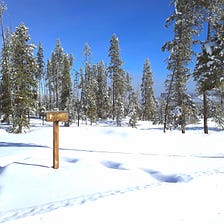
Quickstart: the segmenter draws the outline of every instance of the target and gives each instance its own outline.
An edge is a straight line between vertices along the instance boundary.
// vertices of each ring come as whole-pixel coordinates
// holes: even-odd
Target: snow
[[[205,49],[207,53],[207,54],[212,55],[213,53],[213,49],[217,44],[213,41],[209,41],[211,42],[206,42],[204,45]]]
[[[223,142],[224,132],[220,130],[211,122],[209,124],[210,130],[208,135],[203,134],[202,124],[191,125],[187,126],[186,135],[177,130],[163,133],[163,127],[152,125],[148,122],[138,122],[137,128],[126,127],[125,123],[120,127],[116,127],[113,121],[101,122],[92,126],[83,124],[79,127],[74,126],[68,127],[60,126],[60,164],[57,170],[52,169],[52,135],[53,129],[50,122],[42,126],[42,120],[33,120],[31,131],[25,134],[10,134],[5,131],[6,126],[2,125],[0,129],[0,223],[14,224],[73,223],[144,223],[165,224],[211,223],[222,224],[224,219],[224,159]]]

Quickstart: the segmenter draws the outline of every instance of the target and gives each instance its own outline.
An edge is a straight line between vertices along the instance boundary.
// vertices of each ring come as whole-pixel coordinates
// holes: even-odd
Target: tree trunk
[[[207,91],[203,91],[203,109],[204,123],[204,133],[207,134],[208,134],[208,126],[207,122],[208,116],[208,108],[207,95]]]
[[[185,112],[183,109],[181,117],[181,128],[182,134],[185,134],[186,128],[186,119]]]

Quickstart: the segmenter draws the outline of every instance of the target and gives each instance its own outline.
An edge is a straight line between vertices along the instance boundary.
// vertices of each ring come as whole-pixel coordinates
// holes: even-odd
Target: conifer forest
[[[121,126],[121,122],[124,118],[128,118],[129,126],[135,128],[138,120],[150,121],[155,124],[164,124],[164,132],[169,129],[179,128],[181,132],[185,133],[187,125],[194,123],[203,118],[204,133],[208,133],[208,118],[212,119],[224,129],[224,4],[224,0],[173,0],[170,2],[173,12],[164,22],[166,29],[172,29],[173,37],[160,47],[162,51],[168,52],[168,57],[165,63],[169,73],[164,84],[166,89],[159,97],[155,96],[153,88],[154,83],[150,60],[146,58],[142,63],[142,75],[139,87],[133,86],[131,74],[123,68],[124,62],[121,55],[119,37],[113,33],[108,43],[108,52],[109,64],[104,63],[105,59],[93,64],[91,60],[91,46],[86,42],[83,47],[83,63],[79,70],[73,70],[75,56],[63,49],[63,40],[57,39],[50,58],[44,58],[44,47],[39,39],[34,45],[32,38],[29,34],[29,28],[22,22],[13,30],[4,26],[4,13],[7,9],[7,5],[2,1],[0,7],[1,37],[2,43],[0,59],[0,114],[1,122],[5,122],[11,125],[10,132],[15,133],[22,133],[24,129],[29,128],[29,120],[31,116],[43,117],[46,111],[59,110],[69,112],[69,122],[64,124],[68,126],[73,123],[79,125],[80,121],[94,123],[101,119],[112,119],[116,121],[117,126]],[[190,94],[187,90],[187,85],[190,79],[194,80],[196,84],[196,91]]]

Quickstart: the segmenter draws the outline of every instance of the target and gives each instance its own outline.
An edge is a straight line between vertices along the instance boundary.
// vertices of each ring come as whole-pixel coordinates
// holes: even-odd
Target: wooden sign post
[[[68,120],[68,113],[63,111],[51,111],[46,113],[46,121],[51,122],[53,122],[53,167],[54,169],[58,169],[59,167],[59,121],[67,122]]]

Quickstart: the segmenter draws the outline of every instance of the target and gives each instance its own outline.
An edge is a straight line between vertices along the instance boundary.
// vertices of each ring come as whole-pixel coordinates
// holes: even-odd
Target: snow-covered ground
[[[123,223],[152,224],[180,224],[184,223],[224,224],[224,132],[215,127],[213,123],[209,124],[211,128],[208,135],[203,134],[202,123],[188,127],[185,135],[178,131],[170,131],[163,133],[162,126],[154,126],[147,122],[139,122],[136,130],[125,126],[117,128],[112,122],[102,122],[92,126],[86,125],[67,127],[60,126],[60,166],[58,170],[52,169],[53,152],[52,147],[53,132],[51,122],[43,127],[40,120],[34,120],[30,133],[16,135],[7,133],[3,124],[0,129],[0,223],[15,224],[48,224],[77,223],[118,224]]]

